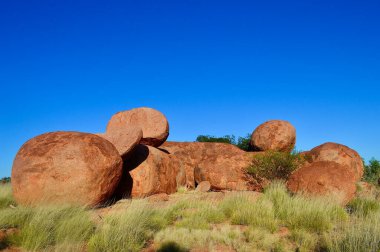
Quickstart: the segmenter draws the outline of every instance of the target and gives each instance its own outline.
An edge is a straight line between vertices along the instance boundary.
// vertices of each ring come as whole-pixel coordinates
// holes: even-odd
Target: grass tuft
[[[166,221],[161,216],[160,212],[149,206],[145,203],[141,201],[133,201],[131,205],[123,212],[110,215],[106,217],[103,223],[89,241],[89,251],[125,251],[126,248],[129,251],[140,251],[146,244],[149,239],[152,238],[154,233],[166,225]]]
[[[15,202],[12,196],[12,192],[11,185],[10,183],[6,183],[4,184],[0,184],[0,209],[6,208],[10,206],[11,205],[15,205]]]

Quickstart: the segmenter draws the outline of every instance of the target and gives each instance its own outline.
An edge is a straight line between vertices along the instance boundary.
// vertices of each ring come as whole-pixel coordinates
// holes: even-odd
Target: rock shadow
[[[133,179],[129,172],[137,167],[146,160],[149,155],[149,149],[146,145],[138,144],[127,156],[123,156],[123,170],[122,177],[111,199],[112,203],[122,199],[131,197],[131,193],[133,186]]]

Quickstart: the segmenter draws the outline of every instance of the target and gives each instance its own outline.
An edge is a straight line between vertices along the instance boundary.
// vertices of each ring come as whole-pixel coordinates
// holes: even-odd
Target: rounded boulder
[[[96,206],[103,203],[108,200],[113,193],[121,178],[122,172],[122,160],[116,148],[108,141],[96,135],[92,134],[76,132],[62,132],[53,132],[40,135],[26,142],[20,149],[15,158],[12,169],[12,187],[14,197],[19,204],[26,205],[49,204],[70,204],[90,206]]]
[[[180,164],[177,158],[160,149],[150,146],[139,144],[134,150],[132,155],[128,158],[124,160],[124,173],[120,183],[115,192],[115,199],[126,198],[142,198],[161,193],[171,194],[177,191],[177,188],[186,185],[186,174],[184,169]]]
[[[340,164],[345,165],[351,169],[354,173],[355,178],[358,180],[363,176],[364,168],[362,159],[358,153],[354,150],[344,145],[330,142],[328,142],[314,148],[308,152],[306,152],[306,158],[309,162],[326,161],[332,161]]]
[[[343,165],[335,162],[327,161],[318,161],[304,166],[292,173],[287,183],[288,189],[295,193],[304,193],[316,196],[326,196],[335,197],[340,202],[344,204],[348,203],[355,195],[356,189],[356,182],[353,171],[346,165]]]
[[[266,151],[270,150],[277,151],[290,151],[294,148],[296,140],[296,131],[294,127],[289,122],[281,120],[272,120],[264,123],[260,125],[254,130],[252,134],[250,143],[253,150],[258,151]]]
[[[111,134],[115,131],[122,131],[132,127],[138,127],[142,129],[143,135],[140,144],[148,145],[156,147],[160,146],[161,144],[165,142],[169,134],[169,125],[167,120],[165,116],[160,112],[154,109],[150,108],[143,107],[141,108],[136,108],[131,110],[125,111],[120,112],[112,116],[107,126],[106,134]]]
[[[143,134],[141,128],[137,127],[133,127],[123,130],[117,130],[106,133],[103,133],[95,134],[107,140],[113,144],[115,146],[119,153],[123,158],[127,157],[140,142],[142,138]]]

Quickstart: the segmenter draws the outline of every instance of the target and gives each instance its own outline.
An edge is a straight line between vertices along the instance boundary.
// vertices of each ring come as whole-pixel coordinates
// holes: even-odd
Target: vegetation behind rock
[[[236,137],[233,135],[226,135],[221,137],[217,137],[209,135],[199,135],[196,139],[197,142],[208,142],[227,143],[232,144],[243,150],[247,151],[250,150],[250,144],[251,134],[248,133],[245,137],[241,137],[240,135],[236,141]]]

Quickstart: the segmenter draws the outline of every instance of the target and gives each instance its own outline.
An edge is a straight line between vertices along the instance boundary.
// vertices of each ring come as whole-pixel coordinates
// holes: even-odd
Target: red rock
[[[250,143],[253,149],[257,151],[266,151],[270,150],[279,151],[290,151],[294,148],[296,140],[296,130],[289,122],[280,120],[272,120],[264,123],[260,125],[254,130],[252,134]]]
[[[180,163],[186,171],[187,186],[191,188],[195,188],[195,182],[199,183],[203,181],[209,181],[212,189],[219,190],[256,190],[258,189],[256,184],[252,184],[252,181],[250,177],[246,175],[245,169],[250,165],[255,154],[246,152],[233,145],[224,143],[185,142],[166,142],[162,147],[180,160]]]
[[[343,165],[335,162],[327,161],[318,161],[310,164],[306,165],[292,173],[287,183],[289,190],[295,193],[301,192],[313,195],[322,196],[330,195],[335,196],[343,203],[347,203],[355,196],[356,188],[356,181],[354,172],[346,165]]]
[[[360,180],[363,175],[364,169],[363,162],[359,154],[355,151],[344,145],[328,142],[314,148],[308,152],[306,152],[306,158],[309,162],[326,161],[332,161],[343,165],[347,165],[354,173],[355,179]]]
[[[196,188],[196,191],[201,192],[206,192],[210,191],[211,187],[211,185],[209,181],[203,181],[199,183]]]
[[[127,198],[125,197],[140,198],[147,197],[154,194],[164,193],[168,194],[175,193],[178,187],[185,185],[186,181],[186,174],[175,157],[159,149],[153,147],[139,144],[135,149],[132,156],[124,161],[124,174],[115,196],[117,198]]]
[[[169,134],[169,125],[167,120],[165,116],[160,112],[151,108],[141,107],[143,108],[136,108],[131,110],[120,112],[112,116],[107,126],[106,133],[111,134],[115,131],[123,131],[129,128],[133,127],[137,127],[141,128],[143,132],[143,136],[140,142],[140,144],[148,145],[156,147],[160,146],[161,144],[165,142]]]
[[[12,187],[14,197],[19,204],[28,205],[33,205],[42,203],[55,204],[63,203],[95,206],[106,201],[114,191],[122,175],[122,160],[116,148],[109,142],[98,136],[91,134],[75,132],[52,132],[35,137],[24,144],[20,149],[15,158],[12,170]]]
[[[141,140],[143,135],[141,128],[137,127],[131,127],[123,130],[115,130],[107,133],[97,134],[96,135],[100,136],[112,143],[115,146],[119,153],[123,158],[128,156]]]

